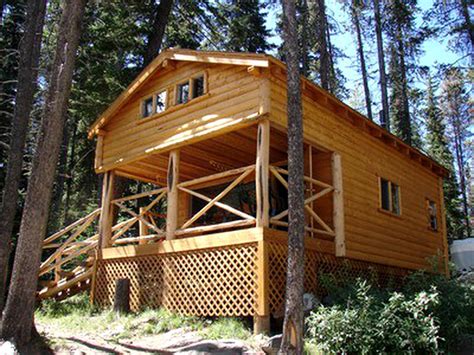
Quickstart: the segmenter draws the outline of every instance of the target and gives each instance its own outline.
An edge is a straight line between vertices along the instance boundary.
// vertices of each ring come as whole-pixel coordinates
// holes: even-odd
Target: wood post
[[[269,258],[267,242],[263,239],[258,242],[257,257],[257,288],[258,292],[257,297],[257,313],[254,317],[254,334],[270,333],[270,317],[269,294]],[[263,229],[261,233],[265,233],[265,229]]]
[[[149,228],[144,222],[141,218],[139,221],[139,236],[145,236],[150,234]],[[139,240],[139,245],[146,244],[147,244],[147,240]],[[144,207],[140,207],[139,212],[140,215],[142,215],[144,210]],[[146,215],[143,215],[143,218],[146,218]]]
[[[339,154],[334,152],[332,156],[332,174],[334,191],[333,194],[333,218],[334,222],[335,242],[336,256],[345,256],[346,252],[345,239],[344,211],[343,188],[341,158]]]
[[[179,209],[178,211],[179,191],[178,187],[179,179],[179,171],[180,157],[179,150],[174,150],[169,153],[168,172],[167,178],[168,190],[167,210],[166,225],[166,239],[170,240],[175,238],[175,232],[178,227],[178,221]]]
[[[130,313],[130,279],[124,278],[116,279],[114,303],[113,307],[114,311],[118,313]]]
[[[268,120],[263,120],[258,124],[257,143],[256,170],[256,214],[256,227],[269,227],[269,170],[270,148],[270,124]]]
[[[114,178],[115,174],[114,171],[109,171],[104,174],[103,178],[102,199],[102,209],[100,217],[99,226],[99,249],[105,248],[111,246],[112,229],[113,219],[113,207],[111,202],[113,198],[114,182]]]

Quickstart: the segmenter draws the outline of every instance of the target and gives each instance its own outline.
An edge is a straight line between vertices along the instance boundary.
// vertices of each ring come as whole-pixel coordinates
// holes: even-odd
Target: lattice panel
[[[103,307],[112,305],[115,291],[115,281],[119,278],[129,278],[131,283],[130,305],[134,311],[144,307],[156,307],[161,306],[178,313],[202,316],[245,316],[255,314],[257,301],[257,244],[250,244],[232,247],[146,256],[130,258],[104,260],[100,262],[98,270],[95,291],[95,300],[96,304]]]
[[[333,255],[318,252],[310,250],[305,250],[305,276],[304,285],[306,293],[312,293],[320,297],[324,296],[325,292],[323,285],[319,282],[321,275],[326,275],[331,277],[331,282],[342,282],[343,280],[354,279],[358,277],[371,277],[375,283],[382,287],[399,285],[403,282],[403,278],[408,274],[408,270],[388,266],[342,258],[338,258]],[[271,313],[276,317],[280,317],[283,315],[285,291],[287,260],[287,246],[282,244],[274,243],[269,243],[269,301]]]

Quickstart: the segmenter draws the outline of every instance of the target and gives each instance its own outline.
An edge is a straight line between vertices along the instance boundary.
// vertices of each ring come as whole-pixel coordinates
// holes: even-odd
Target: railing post
[[[268,120],[263,120],[258,124],[257,143],[256,166],[256,219],[256,227],[269,227],[269,170],[270,148],[270,124]]]
[[[109,171],[104,174],[103,178],[102,197],[102,201],[101,205],[102,207],[99,224],[99,249],[105,248],[111,246],[112,229],[113,219],[113,210],[111,201],[113,197],[114,179],[115,174],[114,171]]]
[[[341,156],[337,153],[332,153],[332,174],[334,191],[333,192],[333,218],[334,222],[335,244],[335,250],[336,256],[345,256],[346,253],[344,225],[344,211],[343,190],[342,175]]]
[[[180,157],[179,150],[174,150],[169,153],[168,172],[167,178],[168,190],[167,210],[166,223],[166,239],[169,240],[174,239],[175,235],[175,232],[178,227],[178,216],[179,212],[178,209],[179,202],[178,204],[179,196],[178,190],[179,176],[179,169]]]
[[[149,235],[149,227],[141,220],[139,220],[139,236],[142,236]],[[145,240],[140,240],[138,245],[147,244],[147,241]],[[140,207],[139,212],[139,213],[141,216],[144,210],[144,207]],[[146,218],[146,214],[145,215],[144,213],[143,218]]]
[[[268,245],[264,238],[265,230],[262,230],[262,239],[258,241],[257,252],[257,304],[257,312],[254,318],[254,334],[268,333],[270,329],[270,317],[269,294],[269,256]]]

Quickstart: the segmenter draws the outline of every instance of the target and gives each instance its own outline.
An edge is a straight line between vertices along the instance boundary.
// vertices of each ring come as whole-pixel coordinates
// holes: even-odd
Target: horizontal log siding
[[[261,103],[260,92],[260,80],[247,73],[247,68],[242,66],[218,65],[213,65],[198,63],[177,63],[177,67],[173,70],[166,69],[164,73],[159,73],[142,87],[104,128],[106,132],[103,143],[102,162],[103,170],[107,170],[121,166],[169,148],[169,144],[177,144],[190,138],[206,129],[216,129],[227,124],[232,121],[258,114]],[[205,96],[191,101],[179,108],[173,108],[174,84],[201,72],[207,72],[208,92]],[[140,120],[140,106],[143,99],[165,88],[168,88],[170,111],[155,118]]]
[[[386,145],[376,138],[356,127],[347,120],[320,106],[305,96],[303,100],[304,130],[305,137],[341,155],[343,180],[345,222],[346,256],[350,258],[413,269],[430,266],[426,259],[443,251],[444,243],[441,229],[437,232],[429,231],[425,199],[429,198],[437,202],[438,210],[441,206],[438,185],[438,177],[428,169],[415,162],[402,153]],[[389,215],[378,210],[379,202],[378,175],[399,183],[401,194],[401,205],[402,213],[400,217]],[[272,80],[271,89],[271,108],[270,119],[283,126],[287,126],[286,103],[286,89],[282,81]],[[439,226],[442,220],[438,215]]]

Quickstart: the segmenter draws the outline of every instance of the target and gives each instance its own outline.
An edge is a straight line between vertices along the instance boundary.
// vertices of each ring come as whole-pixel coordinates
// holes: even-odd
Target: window
[[[192,89],[193,96],[192,94],[193,98],[195,98],[201,96],[204,94],[204,76],[202,75],[199,76],[192,79],[192,85],[193,91]]]
[[[159,92],[155,97],[156,106],[155,109],[155,113],[160,113],[166,110],[167,102],[167,94],[166,90]]]
[[[437,207],[435,202],[431,200],[427,199],[427,204],[428,216],[429,226],[433,231],[437,231],[438,229],[437,211]]]
[[[142,104],[142,117],[150,117],[153,111],[153,99],[154,98],[150,97],[146,99],[145,99]]]
[[[176,103],[179,104],[185,103],[189,101],[189,93],[190,85],[188,80],[187,82],[180,84],[178,84],[177,88],[177,92]]]
[[[400,189],[398,185],[384,178],[379,178],[380,196],[380,207],[381,209],[392,213],[397,215],[401,215],[400,200]]]

